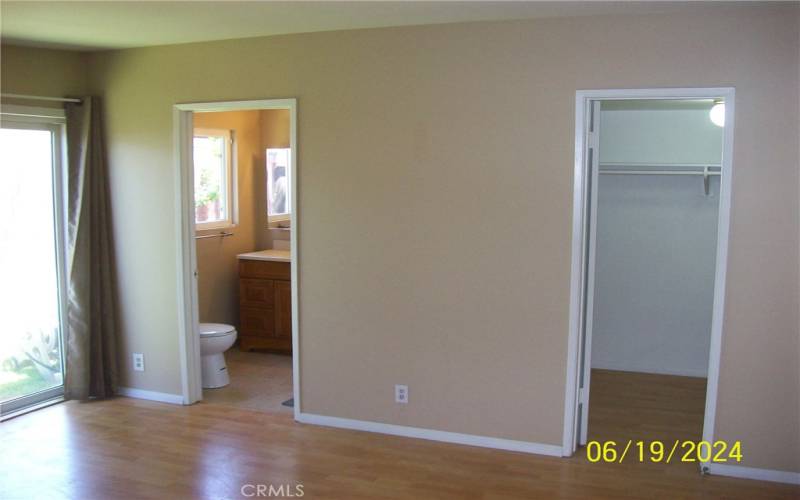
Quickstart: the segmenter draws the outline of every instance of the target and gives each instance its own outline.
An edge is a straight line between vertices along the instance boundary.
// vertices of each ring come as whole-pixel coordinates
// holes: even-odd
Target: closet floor
[[[593,369],[591,378],[589,412],[589,440],[627,442],[628,438],[635,440],[673,442],[678,439],[696,441],[701,440],[705,406],[706,379],[702,378]]]

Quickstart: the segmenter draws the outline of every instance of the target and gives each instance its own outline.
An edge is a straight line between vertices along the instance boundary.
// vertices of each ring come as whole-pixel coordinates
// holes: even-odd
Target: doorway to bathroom
[[[183,104],[174,106],[179,205],[177,211],[181,228],[178,249],[182,329],[181,336],[184,404],[198,401],[260,411],[294,414],[299,413],[297,327],[297,294],[296,139],[296,101],[292,99]]]
[[[663,89],[578,92],[576,145],[572,288],[564,450],[567,455],[590,443],[603,449],[604,443],[644,443],[644,449],[657,454],[659,447],[686,442],[714,441],[714,421],[721,338],[730,205],[733,110],[733,89]],[[706,470],[709,465],[702,454],[694,461]]]

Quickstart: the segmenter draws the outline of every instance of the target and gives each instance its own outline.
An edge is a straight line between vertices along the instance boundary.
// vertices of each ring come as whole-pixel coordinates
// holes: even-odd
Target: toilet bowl
[[[230,380],[224,356],[224,352],[232,346],[238,336],[234,327],[226,324],[208,323],[200,323],[199,328],[201,359],[201,369],[202,387],[207,389],[224,387],[229,384]]]

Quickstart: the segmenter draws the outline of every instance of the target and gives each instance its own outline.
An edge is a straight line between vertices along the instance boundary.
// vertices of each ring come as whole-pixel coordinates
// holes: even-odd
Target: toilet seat
[[[235,332],[235,328],[231,325],[215,323],[199,323],[199,329],[200,337],[202,338],[219,337],[229,335]]]

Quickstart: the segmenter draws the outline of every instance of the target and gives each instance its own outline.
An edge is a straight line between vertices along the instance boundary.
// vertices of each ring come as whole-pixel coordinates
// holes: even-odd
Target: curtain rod
[[[81,103],[83,99],[72,98],[50,97],[39,96],[7,93],[1,93],[0,97],[9,98],[13,98],[31,100],[53,101],[62,102],[66,102]]]

